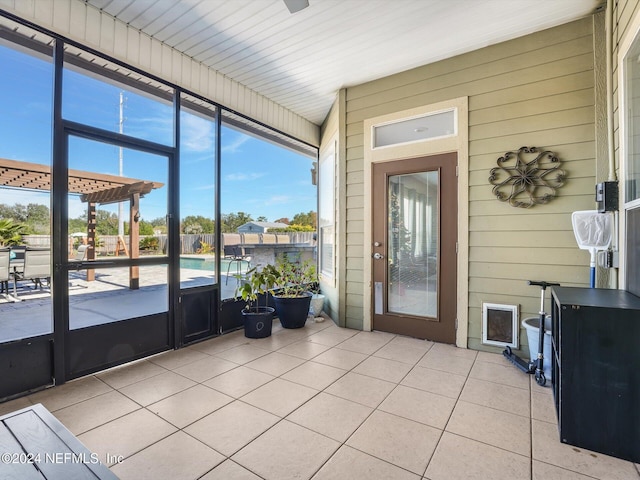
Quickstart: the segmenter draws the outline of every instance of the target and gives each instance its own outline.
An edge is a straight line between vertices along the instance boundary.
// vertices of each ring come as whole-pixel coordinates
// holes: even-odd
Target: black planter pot
[[[274,310],[272,307],[254,307],[242,311],[244,322],[244,327],[245,337],[250,338],[265,338],[270,336],[272,332],[272,325]]]
[[[311,294],[305,294],[305,296],[299,297],[279,297],[274,295],[273,297],[275,304],[277,315],[283,328],[295,329],[304,327],[308,315],[311,298]]]

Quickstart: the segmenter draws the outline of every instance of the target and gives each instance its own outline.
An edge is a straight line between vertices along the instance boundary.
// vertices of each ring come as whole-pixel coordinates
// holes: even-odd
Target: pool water
[[[215,271],[215,259],[183,258],[180,258],[180,268],[199,270]]]
[[[180,258],[180,268],[209,271],[211,272],[215,272],[215,259],[211,258],[204,259],[185,257]],[[247,268],[246,262],[242,262],[240,272],[237,272],[237,262],[234,262],[230,269],[230,274],[245,272]],[[221,273],[225,275],[232,261],[228,259],[221,259]]]

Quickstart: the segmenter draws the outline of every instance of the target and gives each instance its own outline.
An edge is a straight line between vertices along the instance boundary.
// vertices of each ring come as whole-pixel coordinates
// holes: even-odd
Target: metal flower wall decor
[[[556,190],[564,184],[566,177],[565,171],[561,169],[559,160],[554,153],[546,150],[541,151],[536,147],[522,147],[516,152],[507,152],[497,160],[497,167],[492,168],[490,172],[489,181],[494,186],[492,192],[501,201],[508,201],[511,206],[523,208],[529,208],[535,205],[548,203],[556,194]]]

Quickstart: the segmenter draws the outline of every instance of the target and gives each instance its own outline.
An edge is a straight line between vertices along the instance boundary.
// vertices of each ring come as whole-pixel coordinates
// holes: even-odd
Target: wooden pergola
[[[68,169],[68,192],[80,195],[81,202],[87,202],[87,243],[89,247],[87,253],[87,260],[95,260],[96,218],[96,206],[125,201],[129,201],[129,252],[130,258],[139,258],[139,210],[140,198],[151,191],[163,187],[163,183],[92,172]],[[4,159],[0,159],[0,187],[46,191],[51,191],[51,168],[47,165]],[[130,289],[139,289],[139,266],[130,266]],[[94,269],[87,269],[87,281],[94,280],[95,274]]]

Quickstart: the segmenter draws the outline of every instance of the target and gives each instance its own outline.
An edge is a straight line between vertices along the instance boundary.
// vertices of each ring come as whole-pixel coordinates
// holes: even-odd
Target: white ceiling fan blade
[[[291,14],[295,13],[309,6],[309,4],[308,0],[283,0],[284,2]]]

